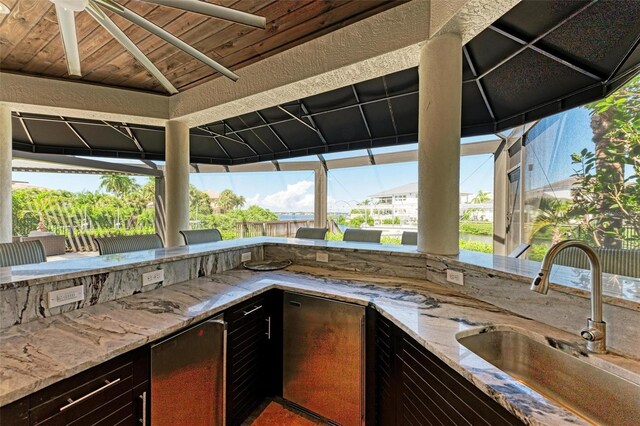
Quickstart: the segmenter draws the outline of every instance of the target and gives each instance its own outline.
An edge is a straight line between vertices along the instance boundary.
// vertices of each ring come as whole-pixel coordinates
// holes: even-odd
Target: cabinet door
[[[224,392],[226,327],[221,315],[186,330],[151,347],[151,415],[153,424],[170,426],[188,423],[193,426],[224,426]]]
[[[274,368],[270,341],[277,333],[277,321],[272,314],[272,294],[265,293],[240,304],[228,310],[225,314],[228,321],[227,372],[227,393],[226,397],[227,415],[227,425],[240,425],[272,392],[273,372]]]
[[[413,338],[376,312],[372,310],[368,312],[376,317],[374,321],[369,321],[370,327],[375,327],[376,344],[372,349],[376,355],[371,358],[374,365],[371,370],[375,372],[376,392],[368,395],[375,400],[367,402],[375,405],[374,424],[383,426],[410,425],[522,425],[522,422],[429,351],[416,342]]]

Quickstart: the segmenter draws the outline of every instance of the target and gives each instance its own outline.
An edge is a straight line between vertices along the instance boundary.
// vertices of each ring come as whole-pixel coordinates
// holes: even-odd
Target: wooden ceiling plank
[[[110,59],[107,61],[100,61],[85,78],[95,82],[102,82],[106,84],[112,84],[110,80],[116,79],[126,65],[130,65],[139,70],[144,69],[141,64],[137,61],[125,50],[117,46],[114,46],[109,49],[109,55]],[[147,57],[148,51],[148,46],[166,42],[137,25],[132,25],[127,33],[127,35]],[[170,28],[172,24],[176,23],[186,13],[178,10],[162,9],[159,8],[154,14],[157,18],[153,22],[166,29]]]
[[[137,61],[130,61],[125,55],[121,55],[109,63],[118,67],[119,72],[109,74],[100,82],[117,85],[127,79],[128,75],[132,73],[146,72]],[[184,12],[180,18],[175,20],[170,24],[162,28],[179,38],[183,39],[182,35],[191,28],[197,27],[208,20],[202,15]],[[160,47],[173,51],[179,51],[178,48],[154,35],[150,35],[137,45],[153,63],[156,61],[154,53]]]
[[[83,76],[90,73],[92,69],[91,65],[85,60],[93,54],[93,53],[102,49],[105,45],[114,40],[110,33],[101,26],[86,12],[80,13],[86,20],[90,20],[90,24],[93,30],[88,36],[83,38],[79,43],[82,70]],[[154,5],[144,3],[135,1],[129,1],[122,4],[135,9],[141,14],[146,14],[155,9]],[[64,64],[64,57],[61,57],[52,69],[47,71],[47,74],[55,76],[66,76],[66,70],[60,65]],[[126,28],[130,28],[131,23],[121,18],[116,14],[103,10],[121,29]],[[118,43],[122,52],[125,49]]]
[[[43,4],[42,0],[19,0],[11,10],[10,14],[6,16],[0,28],[0,64],[13,50],[28,34],[31,30],[49,10],[54,7],[52,3]]]
[[[225,21],[175,9],[135,0],[116,0],[175,35],[213,59],[228,67],[240,68],[356,21],[406,1],[359,0],[206,0],[212,3],[221,4],[266,17],[268,22],[266,30],[252,29]],[[102,84],[164,93],[164,89],[131,55],[84,11],[76,15],[83,75],[82,80]],[[8,46],[13,52],[0,51],[7,59],[0,67],[22,73],[68,78],[63,48],[51,4],[36,20],[30,12],[27,23],[21,21],[19,31],[11,31],[11,38],[1,37],[8,27],[5,23],[16,19],[9,14],[4,22],[0,20],[0,50]],[[189,88],[220,76],[217,72],[185,53],[119,16],[105,11],[140,49],[176,87]],[[41,5],[48,0],[4,0],[8,5],[15,4],[11,12],[17,14],[27,6]]]
[[[59,28],[57,24],[50,26],[53,36],[48,44],[40,50],[21,68],[21,72],[32,74],[54,75],[67,76],[67,71],[64,53],[64,49],[60,37]],[[80,27],[84,22],[88,22],[82,17],[89,14],[82,12],[77,15],[76,25],[79,43],[80,46],[89,34],[89,28]],[[60,70],[58,74],[50,74],[57,69]],[[93,29],[97,28],[97,24],[91,27]],[[81,56],[81,67],[83,61]],[[54,68],[50,67],[55,64]]]
[[[2,69],[20,70],[28,61],[51,41],[54,37],[59,36],[57,32],[50,30],[53,25],[58,26],[55,12],[55,8],[49,8],[48,11],[37,24],[21,42],[17,44],[10,54],[2,60]]]
[[[88,72],[84,77],[90,80],[97,81],[97,79],[93,77],[94,73],[109,65],[114,59],[119,57],[124,51],[121,45],[109,35],[107,42],[85,59],[85,61]],[[149,36],[148,32],[116,14],[112,14],[112,18],[114,21],[133,42],[137,44]],[[159,7],[157,7],[144,17],[151,20],[151,19],[159,25],[164,25],[174,20],[179,17],[179,13],[167,13]],[[108,68],[113,72],[114,68]]]
[[[350,16],[321,28],[314,32],[305,34],[301,34],[301,36],[296,38],[295,29],[290,30],[286,35],[280,36],[280,33],[273,36],[271,40],[264,41],[270,44],[277,44],[277,39],[281,39],[278,47],[272,48],[268,51],[266,56],[258,50],[261,43],[252,45],[256,50],[259,56],[251,57],[238,61],[235,56],[241,56],[241,52],[236,52],[233,56],[229,56],[225,58],[230,62],[232,66],[238,69],[286,50],[321,36],[378,13],[391,7],[389,2],[385,0],[379,0],[378,5],[365,10],[358,11]],[[410,0],[393,0],[397,6]]]
[[[298,1],[293,7],[291,2],[275,2],[267,8],[261,9],[258,13],[267,17],[267,29],[263,30],[251,29],[247,27],[243,27],[235,26],[217,34],[200,42],[202,48],[205,48],[205,54],[212,57],[216,57],[214,47],[227,43],[233,43],[236,41],[255,33],[263,34],[272,32],[281,22],[289,19],[296,20],[301,13],[308,18],[323,12],[326,2]],[[185,61],[181,56],[174,56],[156,64],[170,80],[177,79],[184,76],[197,69],[201,68],[202,64],[191,61]],[[215,70],[211,70],[211,73],[216,74]]]
[[[187,29],[179,34],[171,30],[171,32],[197,49],[202,50],[199,45],[199,42],[211,34],[215,34],[232,25],[239,25],[212,18],[208,18],[196,26]],[[181,50],[175,48],[167,43],[163,43],[147,53],[150,60],[163,72],[167,72],[158,66],[165,58],[174,56],[178,54],[182,58],[190,62],[193,61],[200,62],[189,55],[185,55]],[[129,85],[139,83],[149,80],[148,76],[143,72],[137,72],[130,64],[129,68],[123,68],[121,75],[122,79],[115,84],[125,84]],[[234,7],[238,4],[242,4],[246,6],[250,3],[264,4],[264,0],[253,0],[250,2],[244,1],[241,3],[236,0],[221,5],[230,7]],[[254,14],[254,7],[246,7],[241,10]],[[137,75],[139,79],[131,79]]]
[[[225,57],[223,63],[230,66],[244,62],[253,57],[258,60],[270,55],[271,51],[279,47],[282,52],[283,42],[287,49],[294,46],[291,41],[324,29],[329,32],[332,27],[344,20],[361,12],[375,8],[380,6],[381,2],[365,2],[351,1],[347,3],[343,1],[337,2],[331,2],[331,9],[321,14],[313,13],[302,13],[298,19],[294,19],[293,14],[287,15],[281,24],[279,30],[260,42],[249,46]],[[180,90],[200,84],[207,80],[202,80],[216,75],[204,67],[199,67],[198,69],[183,73],[180,77],[167,73],[167,78]],[[318,7],[317,3],[313,3],[312,8]],[[310,15],[311,19],[307,19]]]
[[[17,1],[18,0],[2,0],[5,5],[11,10],[13,10],[14,7]],[[0,15],[0,26],[4,21],[9,15],[10,14],[8,14],[4,15]]]

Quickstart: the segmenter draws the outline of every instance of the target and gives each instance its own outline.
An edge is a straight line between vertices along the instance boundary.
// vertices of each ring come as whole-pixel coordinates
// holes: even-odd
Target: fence
[[[289,221],[250,222],[237,222],[236,224],[237,234],[239,238],[245,238],[261,236],[284,237],[294,237],[298,229],[302,227],[314,227],[314,220],[291,220]]]

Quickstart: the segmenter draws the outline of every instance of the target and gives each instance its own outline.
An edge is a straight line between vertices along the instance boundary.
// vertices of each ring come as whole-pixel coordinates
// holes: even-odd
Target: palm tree
[[[571,203],[567,201],[550,198],[542,198],[540,201],[539,212],[534,221],[531,228],[529,238],[529,242],[533,241],[534,237],[539,233],[550,228],[552,229],[552,245],[567,237],[568,232],[565,228],[564,232],[561,227],[568,224],[570,219],[569,214]]]
[[[103,189],[107,192],[111,193],[116,196],[122,196],[127,194],[138,188],[139,185],[129,176],[119,175],[104,175],[100,177],[100,189]]]
[[[246,202],[245,197],[236,194],[232,191],[228,189],[224,189],[216,201],[217,206],[223,211],[226,212],[232,210],[236,208],[243,207]]]
[[[486,192],[481,190],[479,190],[476,195],[471,201],[471,203],[476,204],[482,204],[487,202],[490,201],[490,192]]]

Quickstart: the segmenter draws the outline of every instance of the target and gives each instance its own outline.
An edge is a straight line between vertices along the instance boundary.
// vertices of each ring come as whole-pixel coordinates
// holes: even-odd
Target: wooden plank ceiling
[[[206,0],[213,3],[266,17],[268,27],[263,30],[137,0],[116,0],[121,4],[165,29],[230,69],[235,70],[402,3],[408,0]],[[0,70],[24,74],[78,80],[105,85],[164,93],[162,86],[107,32],[86,12],[76,13],[76,24],[83,77],[68,77],[64,53],[53,4],[47,0],[2,0],[11,10],[10,15],[0,15]],[[111,12],[106,12],[111,18],[172,83],[180,91],[223,76],[204,64],[152,34]]]

